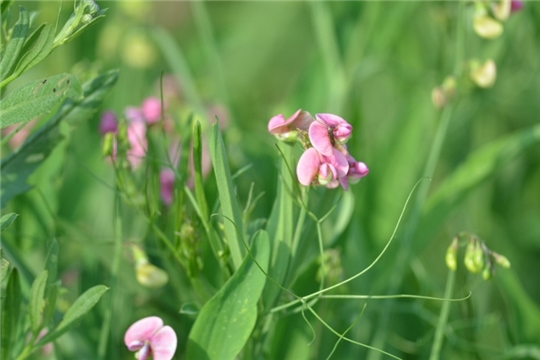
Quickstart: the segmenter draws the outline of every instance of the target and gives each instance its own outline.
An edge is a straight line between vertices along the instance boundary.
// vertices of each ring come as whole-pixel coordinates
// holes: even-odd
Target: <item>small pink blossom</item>
[[[510,9],[511,13],[513,13],[519,11],[523,8],[524,5],[523,1],[519,0],[511,0],[511,5]]]
[[[161,99],[154,97],[149,97],[144,100],[141,108],[141,112],[148,125],[154,124],[160,120],[162,111],[161,104]]]
[[[165,168],[160,171],[160,192],[161,198],[164,204],[168,206],[172,205],[174,192],[175,174],[173,170],[169,168]]]
[[[343,144],[347,141],[351,134],[353,129],[349,123],[337,115],[329,114],[317,114],[314,122],[309,126],[309,138],[314,148],[316,148],[322,155],[331,156],[335,143]]]
[[[118,129],[117,118],[116,114],[112,111],[104,111],[101,116],[101,118],[99,128],[100,133],[103,135],[110,132],[116,134]]]
[[[313,185],[325,185],[330,188],[333,188],[339,186],[339,179],[347,175],[349,168],[349,164],[345,156],[335,148],[332,151],[332,155],[328,156],[321,154],[314,148],[309,148],[303,153],[298,162],[297,169],[297,177],[300,183],[305,186]]]
[[[146,125],[144,122],[136,121],[128,124],[127,135],[130,147],[127,152],[127,157],[133,168],[135,169],[140,166],[146,154],[147,145],[146,130]]]
[[[139,108],[131,106],[125,108],[124,113],[125,117],[128,121],[129,122],[144,122],[145,120],[142,110]]]
[[[284,136],[292,131],[297,129],[307,131],[310,125],[314,120],[312,116],[308,112],[298,109],[292,116],[287,119],[281,114],[275,116],[271,118],[268,124],[268,130],[271,134],[279,136]]]
[[[151,355],[154,360],[169,360],[173,358],[177,345],[177,338],[173,329],[169,326],[163,326],[163,319],[153,316],[141,319],[130,326],[126,332],[124,339],[125,344],[130,351],[139,351],[136,355],[138,360],[147,360]]]

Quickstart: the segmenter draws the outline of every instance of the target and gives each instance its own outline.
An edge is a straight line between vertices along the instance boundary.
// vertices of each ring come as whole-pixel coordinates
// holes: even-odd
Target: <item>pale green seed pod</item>
[[[113,154],[114,145],[115,137],[114,133],[109,132],[104,135],[104,139],[102,148],[102,152],[104,156],[112,156]]]
[[[482,270],[483,266],[483,260],[482,262],[482,266],[477,266],[481,263],[478,261],[477,254],[477,245],[476,241],[470,241],[467,247],[464,260],[464,263],[467,269],[472,273],[477,273]]]
[[[482,273],[482,276],[485,281],[489,280],[492,278],[493,274],[492,266],[489,263],[484,269]]]
[[[163,270],[149,263],[144,263],[136,266],[136,273],[137,281],[142,285],[146,287],[155,288],[159,288],[164,286],[168,281],[168,274]]]
[[[473,258],[474,264],[477,270],[478,271],[479,271],[483,268],[484,268],[485,263],[484,258],[484,253],[482,247],[476,242],[474,250]]]
[[[506,269],[510,268],[511,265],[509,261],[505,256],[495,253],[493,255],[497,264],[498,264],[504,268]]]

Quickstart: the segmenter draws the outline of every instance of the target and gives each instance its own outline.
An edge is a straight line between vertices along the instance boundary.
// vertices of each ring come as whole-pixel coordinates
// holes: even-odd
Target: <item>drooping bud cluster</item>
[[[468,271],[472,273],[478,273],[482,271],[482,275],[485,280],[491,279],[495,273],[496,270],[495,265],[499,265],[506,269],[510,268],[510,262],[506,257],[491,250],[487,247],[483,241],[473,234],[467,233],[459,233],[453,240],[446,253],[446,263],[450,270],[456,271],[457,267],[457,256],[459,247],[463,246],[466,247],[464,259],[464,264]],[[461,244],[460,240],[465,240]]]
[[[368,174],[369,170],[365,163],[356,161],[349,153],[345,144],[352,135],[353,126],[337,115],[329,114],[318,114],[314,117],[308,112],[299,110],[287,119],[281,114],[272,117],[268,124],[268,131],[282,141],[292,142],[299,141],[303,146],[305,150],[300,158],[296,169],[298,181],[305,186],[316,185],[334,189],[340,185],[347,191],[349,183],[355,183]]]

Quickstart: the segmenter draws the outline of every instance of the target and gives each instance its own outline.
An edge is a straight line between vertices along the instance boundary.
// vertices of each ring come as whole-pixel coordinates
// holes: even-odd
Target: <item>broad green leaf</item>
[[[7,19],[5,18],[7,13],[14,1],[15,0],[3,0],[0,5],[1,13],[1,17],[2,21],[6,21]]]
[[[0,232],[2,232],[13,223],[13,221],[17,218],[18,214],[12,213],[4,215],[0,219]]]
[[[224,217],[225,234],[227,239],[235,269],[239,268],[242,262],[244,252],[243,243],[243,228],[241,212],[238,203],[233,186],[225,147],[218,122],[211,126],[210,152],[216,178],[222,213]]]
[[[31,329],[35,335],[40,328],[41,322],[41,316],[43,311],[44,305],[44,294],[47,283],[48,271],[44,269],[37,277],[34,281],[32,285],[30,290],[29,305],[29,310]]]
[[[78,80],[74,75],[68,74],[60,74],[51,77],[34,81],[12,92],[0,101],[0,128],[4,128],[9,125],[26,122],[38,116],[49,113],[56,107],[67,97],[73,98],[75,100],[82,100],[82,89]]]
[[[108,289],[105,285],[97,285],[88,290],[77,299],[67,311],[63,319],[56,328],[43,337],[34,347],[39,347],[56,339],[75,326],[79,320],[95,306],[101,297]]]
[[[268,273],[271,278],[282,284],[286,276],[290,259],[293,234],[293,229],[295,221],[293,209],[293,200],[289,190],[293,188],[293,179],[285,161],[291,166],[293,159],[293,146],[286,144],[280,146],[281,152],[284,157],[281,160],[280,180],[278,184],[277,194],[268,223],[266,228],[273,245],[272,249],[271,260]],[[282,289],[269,282],[266,286],[263,293],[263,302],[266,307],[272,307]]]
[[[6,49],[0,64],[0,89],[9,82],[7,78],[10,74],[14,66],[17,62],[27,36],[29,28],[29,15],[25,8],[21,6],[20,9],[20,16],[18,21],[15,25],[12,36],[6,47]]]
[[[540,124],[533,127],[492,142],[473,152],[437,189],[427,201],[422,219],[419,228],[423,231],[420,231],[414,245],[421,248],[434,235],[450,212],[475,188],[482,182],[492,176],[503,166],[521,154],[524,150],[540,141]]]
[[[21,287],[19,273],[15,267],[8,278],[8,282],[5,292],[3,292],[2,306],[1,337],[2,343],[0,354],[0,359],[11,359],[10,355],[13,346],[16,341],[16,336],[18,332],[19,320],[22,302]]]
[[[54,30],[52,25],[43,24],[31,35],[24,47],[22,53],[24,54],[17,66],[15,70],[15,74],[19,75],[28,70],[40,62],[52,52],[53,39],[54,41]]]
[[[13,197],[31,188],[26,182],[27,179],[51,152],[63,137],[60,131],[59,125],[62,120],[71,125],[75,125],[90,118],[97,110],[108,92],[115,83],[118,76],[118,71],[109,71],[84,84],[83,89],[85,97],[82,101],[67,99],[53,118],[26,140],[24,144],[15,152],[0,161],[0,182],[1,208]]]
[[[247,255],[241,266],[222,288],[204,305],[191,330],[188,340],[186,355],[187,359],[209,360],[214,359],[225,360],[234,359],[242,349],[249,338],[257,320],[257,303],[266,281],[266,276],[257,265],[251,255]],[[269,259],[269,241],[268,234],[261,230],[253,240],[251,251],[258,264],[266,271]]]

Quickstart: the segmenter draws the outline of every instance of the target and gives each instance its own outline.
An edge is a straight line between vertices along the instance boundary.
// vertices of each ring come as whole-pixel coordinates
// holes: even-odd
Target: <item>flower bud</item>
[[[94,0],[83,0],[82,3],[84,7],[84,10],[86,14],[91,16],[95,14],[99,11],[99,7],[95,2]]]
[[[168,274],[163,270],[149,263],[144,263],[136,266],[136,277],[138,282],[142,285],[151,288],[159,288],[164,286],[168,281]]]
[[[510,14],[511,10],[511,0],[500,0],[499,3],[493,4],[492,8],[494,16],[498,19],[498,20],[503,21],[507,20]]]
[[[484,9],[484,12],[479,14],[475,15],[473,25],[474,31],[481,37],[487,39],[494,39],[500,36],[503,32],[503,27],[501,23],[494,19],[493,19],[486,14]]]
[[[432,91],[431,96],[432,102],[435,107],[439,109],[443,108],[446,104],[448,99],[447,98],[444,91],[441,87],[435,87]]]
[[[482,270],[484,263],[483,258],[483,254],[482,250],[478,244],[476,240],[471,240],[467,246],[464,262],[467,269],[472,273],[477,273]]]
[[[513,13],[521,10],[523,7],[524,6],[523,1],[519,0],[511,0],[511,13]]]
[[[296,142],[299,136],[299,131],[295,130],[291,130],[291,131],[284,133],[277,134],[275,135],[277,139],[290,143],[292,143]]]
[[[493,275],[493,269],[491,265],[492,264],[487,264],[484,269],[482,273],[482,276],[485,281],[486,279],[486,281],[491,279]]]
[[[107,133],[116,133],[118,129],[117,119],[116,114],[112,111],[104,111],[101,116],[99,127],[99,132],[103,135]]]
[[[333,174],[327,163],[325,163],[320,166],[318,175],[317,179],[320,185],[327,185],[333,178]]]
[[[491,59],[489,59],[482,64],[480,66],[477,61],[471,61],[470,66],[470,77],[473,82],[478,86],[482,88],[487,88],[491,87],[495,83],[496,77],[496,63]]]
[[[458,239],[454,238],[450,246],[448,247],[445,258],[448,268],[453,271],[456,271],[457,267],[457,261],[458,243]]]
[[[510,268],[511,265],[509,261],[505,256],[495,253],[493,253],[494,258],[497,264],[498,264],[504,268],[506,269]]]
[[[105,156],[114,156],[114,152],[115,134],[111,132],[107,132],[104,137],[104,139],[102,149],[102,154]]]

